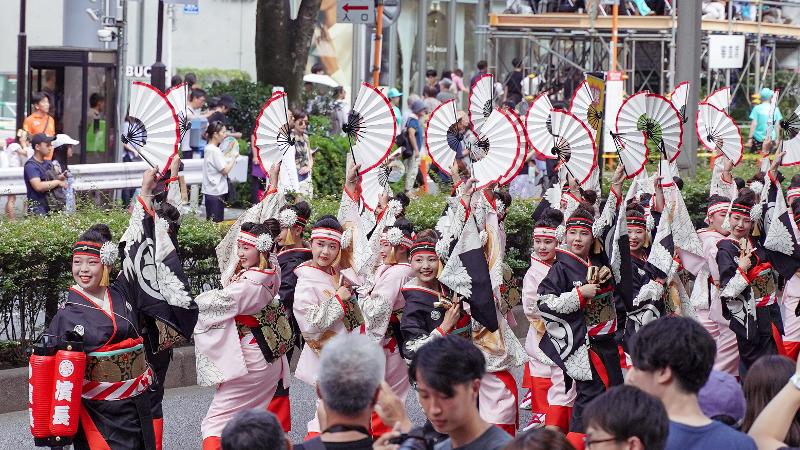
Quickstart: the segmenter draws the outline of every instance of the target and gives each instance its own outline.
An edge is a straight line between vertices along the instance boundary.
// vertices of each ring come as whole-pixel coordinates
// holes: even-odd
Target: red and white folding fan
[[[548,96],[546,92],[541,92],[533,101],[529,107],[524,120],[526,135],[528,143],[535,152],[544,158],[551,159],[556,157],[549,152],[552,146],[552,136],[549,125],[550,119],[550,112],[553,108]]]
[[[604,115],[603,112],[603,106],[600,102],[600,94],[593,90],[585,79],[578,86],[575,91],[571,100],[569,111],[590,127],[597,132],[601,129]]]
[[[511,168],[508,173],[498,179],[498,184],[502,185],[506,185],[512,181],[521,171],[528,157],[528,151],[524,134],[525,127],[524,126],[521,117],[513,110],[508,110],[506,111],[516,119],[515,125],[516,124],[518,132],[524,136],[520,147],[520,151]]]
[[[635,131],[625,134],[611,133],[617,154],[625,172],[626,179],[629,179],[637,176],[644,170],[648,159],[648,150],[646,142],[647,139],[644,132]]]
[[[369,210],[374,211],[378,204],[380,198],[383,193],[387,193],[391,194],[389,183],[389,175],[391,171],[390,162],[387,158],[377,167],[361,175],[361,198],[364,205]]]
[[[678,111],[669,100],[658,94],[647,94],[647,117],[644,128],[645,133],[664,154],[669,161],[675,161],[680,153],[682,143],[683,131],[683,124]]]
[[[396,119],[389,100],[376,88],[366,83],[362,84],[352,109],[349,113],[347,123],[343,124],[342,130],[347,135],[352,156],[356,164],[360,165],[360,175],[379,166],[388,156],[394,143],[396,132]]]
[[[730,87],[726,86],[718,89],[709,94],[701,103],[707,103],[727,113],[732,99],[731,96]]]
[[[256,159],[265,173],[269,173],[270,168],[278,162],[283,160],[284,156],[295,145],[289,127],[287,94],[283,92],[276,92],[263,106],[256,120],[256,126],[253,133],[256,150]]]
[[[465,151],[468,151],[472,162],[471,175],[478,180],[477,188],[481,189],[493,182],[498,181],[510,173],[524,145],[522,133],[519,127],[517,118],[508,111],[495,109],[482,126],[478,142],[472,146],[465,138]]]
[[[782,166],[800,165],[800,105],[788,116],[780,121],[780,126],[781,144],[782,148],[786,153],[782,160]],[[772,96],[777,97],[777,94]]]
[[[686,123],[687,119],[686,112],[686,105],[688,102],[688,97],[690,88],[690,84],[688,81],[684,81],[675,86],[674,90],[670,94],[669,99],[680,115],[682,123]]]
[[[572,113],[561,110],[554,110],[550,112],[551,117],[552,139],[550,153],[558,158],[560,167],[564,167],[569,174],[581,184],[585,183],[590,177],[597,164],[597,151],[592,131]]]
[[[187,83],[182,83],[172,87],[165,92],[167,99],[172,106],[179,120],[180,132],[180,140],[182,141],[186,133],[192,127],[188,117],[188,101],[189,89]]]
[[[739,128],[731,117],[721,109],[710,104],[704,103],[700,103],[698,107],[696,127],[696,132],[699,139],[706,148],[712,151],[719,150],[731,161],[736,165],[741,161],[744,149],[744,145]]]
[[[122,142],[130,146],[151,166],[163,173],[169,167],[173,158],[177,155],[179,147],[180,131],[178,118],[172,106],[165,95],[158,89],[148,84],[140,82],[133,82],[131,88],[129,110],[121,137]]]
[[[494,76],[491,74],[484,74],[476,80],[471,89],[469,97],[469,109],[468,111],[470,123],[475,131],[479,132],[483,124],[493,112],[494,108]]]
[[[429,117],[428,125],[425,131],[425,140],[426,146],[433,162],[440,170],[450,175],[451,171],[456,155],[455,147],[461,145],[456,124],[458,120],[458,115],[455,98],[442,103],[433,110]]]

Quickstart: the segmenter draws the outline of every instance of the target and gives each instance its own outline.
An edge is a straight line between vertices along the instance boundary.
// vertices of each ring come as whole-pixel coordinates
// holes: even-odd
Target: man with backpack
[[[403,162],[405,167],[405,191],[408,195],[413,190],[418,172],[420,160],[420,150],[422,146],[423,137],[422,118],[426,113],[426,108],[425,103],[421,100],[416,100],[411,105],[411,113],[407,119],[398,139],[397,145],[403,148],[402,153]]]

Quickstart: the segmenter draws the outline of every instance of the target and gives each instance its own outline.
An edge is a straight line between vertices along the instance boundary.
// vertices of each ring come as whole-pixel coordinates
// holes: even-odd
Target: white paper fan
[[[367,209],[374,211],[378,204],[380,197],[384,192],[391,193],[389,183],[389,175],[392,170],[388,158],[377,167],[365,173],[361,177],[361,195],[362,201]]]
[[[611,133],[617,154],[625,172],[626,178],[630,179],[640,174],[644,169],[648,160],[649,153],[644,132],[636,131],[625,134]]]
[[[782,166],[800,165],[800,105],[788,116],[780,121],[780,131],[782,148],[786,153],[782,161]],[[772,96],[777,98],[777,95]]]
[[[706,103],[711,105],[723,111],[727,112],[731,102],[731,98],[730,87],[726,86],[718,89],[714,91],[705,98],[701,103]]]
[[[517,120],[510,112],[499,109],[495,109],[481,128],[482,132],[479,136],[479,141],[474,145],[466,145],[472,161],[472,176],[478,180],[477,188],[480,189],[508,175],[512,169],[522,149],[523,139],[519,129]]]
[[[133,82],[131,87],[128,117],[121,138],[122,142],[129,145],[151,166],[162,172],[170,166],[172,160],[178,153],[180,133],[178,118],[172,106],[165,95],[158,89],[148,84],[140,82]]]
[[[347,122],[342,127],[343,131],[347,134],[353,159],[361,168],[359,173],[363,174],[381,164],[387,157],[393,145],[396,134],[396,119],[389,100],[377,89],[366,83],[362,83],[353,107],[348,116]]]
[[[680,153],[682,143],[683,131],[683,124],[678,111],[671,102],[661,95],[652,93],[647,95],[647,118],[644,125],[645,134],[651,139],[658,149],[665,153],[668,161],[675,161]]]
[[[276,92],[263,106],[257,117],[254,132],[254,142],[256,149],[257,161],[265,173],[269,173],[270,168],[276,163],[282,160],[289,149],[294,147],[294,141],[291,136],[288,121],[288,111],[287,94],[283,92]]]
[[[172,87],[165,92],[167,99],[172,106],[178,118],[180,129],[180,140],[182,141],[186,133],[192,127],[188,117],[188,101],[189,89],[187,83],[182,83]]]
[[[469,97],[469,119],[473,128],[478,133],[483,124],[494,111],[494,76],[491,74],[484,74],[476,80],[471,89]]]
[[[593,135],[589,128],[572,113],[560,109],[551,111],[552,141],[550,153],[559,159],[559,166],[563,166],[581,185],[588,180],[596,166],[597,151]]]
[[[690,84],[688,81],[684,81],[675,86],[675,88],[670,95],[670,100],[675,108],[678,112],[681,118],[682,123],[686,123],[688,119],[686,115],[686,105],[688,102],[688,97],[690,88]]]
[[[643,131],[639,126],[639,119],[647,114],[647,91],[643,91],[634,94],[623,101],[617,114],[615,125],[618,134],[622,134],[629,135],[635,132]]]
[[[429,117],[428,125],[425,132],[425,140],[426,146],[433,162],[438,168],[450,176],[452,166],[455,160],[456,153],[452,145],[460,145],[456,142],[458,138],[455,126],[458,119],[455,99],[444,102],[436,107],[431,113]]]
[[[529,107],[525,117],[525,129],[528,142],[532,149],[538,154],[547,159],[553,159],[556,157],[551,154],[550,150],[552,146],[552,137],[550,125],[550,112],[553,108],[548,96],[546,92],[541,92],[534,100]]]
[[[739,128],[731,117],[721,109],[706,103],[702,103],[698,105],[696,129],[697,135],[702,144],[711,151],[720,150],[736,166],[742,158],[744,146]]]
[[[599,100],[600,96],[594,92],[586,80],[584,80],[578,86],[575,91],[571,100],[569,111],[586,124],[597,133],[602,126],[603,118],[603,106]]]
[[[519,153],[508,173],[498,179],[498,183],[501,185],[506,185],[512,181],[521,171],[527,159],[528,151],[526,141],[523,135]],[[524,135],[525,128],[519,115],[513,110],[508,110],[507,112],[512,115],[516,121],[515,123],[518,133]]]

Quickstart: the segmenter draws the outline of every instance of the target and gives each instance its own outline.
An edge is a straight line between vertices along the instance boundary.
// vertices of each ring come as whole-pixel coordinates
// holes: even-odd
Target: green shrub
[[[176,68],[176,73],[182,77],[189,73],[194,73],[197,77],[198,82],[200,85],[205,87],[210,86],[214,83],[219,82],[227,83],[233,80],[239,80],[250,81],[250,75],[245,71],[234,69],[216,69],[218,68],[205,69],[186,67]]]
[[[255,126],[256,120],[263,106],[270,97],[272,93],[272,86],[240,79],[234,79],[228,82],[214,82],[207,90],[209,97],[218,97],[224,94],[231,95],[238,106],[232,110],[227,114],[231,126],[234,130],[242,133],[244,139],[248,142]]]

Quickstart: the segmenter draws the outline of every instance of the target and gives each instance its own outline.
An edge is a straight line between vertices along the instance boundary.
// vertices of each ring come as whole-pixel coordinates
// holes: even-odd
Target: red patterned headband
[[[533,233],[534,238],[549,238],[556,239],[557,235],[556,228],[540,226],[534,228],[534,235]]]
[[[646,218],[642,217],[634,216],[626,216],[627,226],[630,228],[639,228],[646,229],[646,225],[647,223]]]
[[[318,228],[314,228],[311,233],[311,240],[320,239],[330,240],[335,242],[341,245],[342,233],[334,229],[320,227]]]
[[[238,242],[255,247],[256,246],[257,236],[251,233],[241,230],[240,231],[237,240]]]
[[[708,206],[707,216],[710,216],[719,212],[723,211],[727,211],[728,207],[731,204],[727,202],[718,202]]]
[[[738,214],[750,217],[750,213],[753,207],[749,206],[735,203],[731,206],[731,214]]]
[[[73,255],[83,255],[100,257],[100,251],[103,244],[87,241],[77,241],[73,246]]]
[[[569,218],[566,222],[566,229],[573,228],[583,228],[591,230],[593,225],[593,220],[581,217],[575,217]]]
[[[437,256],[436,251],[436,244],[432,242],[424,241],[420,241],[422,242],[417,242],[412,245],[410,251],[410,256],[413,256],[417,254],[429,254]]]

